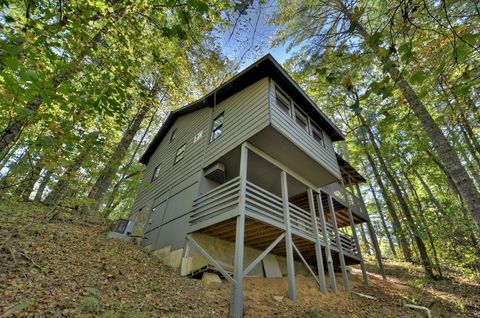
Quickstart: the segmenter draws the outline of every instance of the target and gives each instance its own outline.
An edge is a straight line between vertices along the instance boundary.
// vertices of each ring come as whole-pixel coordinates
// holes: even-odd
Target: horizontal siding
[[[341,176],[340,171],[331,140],[331,138],[323,131],[325,146],[319,144],[310,134],[300,127],[298,125],[293,118],[280,109],[276,104],[275,92],[276,86],[272,80],[271,90],[270,88],[271,111],[270,115],[271,119],[271,125],[275,128],[287,138],[299,147],[312,158],[340,179]]]
[[[215,107],[212,119],[224,111],[224,127],[221,137],[207,146],[207,150],[204,162],[205,166],[210,164],[242,143],[269,125],[268,94],[268,78],[264,78],[255,83],[220,103]]]
[[[143,181],[139,188],[133,208],[134,211],[146,206],[149,211],[154,200],[172,189],[175,185],[197,173],[204,167],[215,161],[220,157],[227,153],[258,132],[269,124],[268,111],[268,79],[264,78],[218,104],[215,108],[204,108],[182,116],[177,119],[150,159],[145,171]],[[222,135],[219,139],[211,143],[209,141],[212,120],[222,112],[224,112],[224,123]],[[186,143],[185,157],[178,164],[173,164],[176,152],[183,143]],[[159,177],[151,183],[154,168],[161,163],[162,165]],[[203,132],[202,138],[194,144],[193,140],[196,134],[201,131]],[[171,132],[176,129],[176,137],[173,142],[169,143]]]
[[[133,209],[134,211],[150,203],[157,197],[169,190],[178,183],[199,171],[207,142],[208,130],[208,123],[210,118],[211,108],[203,108],[203,109],[187,114],[178,118],[168,133],[157,148],[147,165],[142,183],[139,188],[136,200]],[[178,148],[185,143],[186,147],[184,158],[176,164],[174,164],[174,159]],[[159,176],[155,181],[151,181],[154,169],[158,164],[162,164]],[[194,144],[194,137],[199,131],[203,131],[202,138]],[[170,133],[176,128],[176,139],[170,143]]]

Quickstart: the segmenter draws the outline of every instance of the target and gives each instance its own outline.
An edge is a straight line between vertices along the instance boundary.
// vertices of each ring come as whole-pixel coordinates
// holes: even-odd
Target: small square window
[[[321,129],[319,127],[312,123],[312,135],[313,137],[320,145],[325,146],[324,142],[323,133]]]
[[[174,140],[176,136],[176,129],[177,131],[176,127],[172,132],[170,137],[170,141],[169,142],[175,141]]]
[[[152,177],[152,181],[156,180],[159,177],[161,168],[161,164],[160,164],[158,165],[157,165],[154,169]]]
[[[308,123],[307,116],[300,110],[298,106],[296,106],[295,104],[294,109],[295,120],[297,124],[307,131],[308,131]]]
[[[212,131],[210,139],[211,142],[219,138],[222,134],[223,127],[224,121],[224,114],[223,112],[213,120],[212,129]]]
[[[183,159],[184,157],[186,146],[186,144],[184,144],[178,148],[175,157],[174,164],[175,164]]]

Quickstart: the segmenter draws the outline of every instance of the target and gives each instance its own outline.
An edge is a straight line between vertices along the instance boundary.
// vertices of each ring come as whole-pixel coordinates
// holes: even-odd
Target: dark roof
[[[146,151],[140,159],[141,163],[147,164],[153,153],[178,117],[205,107],[210,107],[226,99],[250,85],[267,76],[271,77],[299,106],[303,108],[310,117],[335,141],[344,140],[344,136],[340,130],[334,125],[291,77],[287,73],[279,63],[269,54],[263,57],[202,98],[188,105],[171,112],[148,147]]]
[[[350,181],[352,185],[354,185],[358,183],[362,183],[367,181],[366,180],[349,162],[344,159],[338,154],[336,154],[337,161],[339,165],[342,175],[343,179],[347,182],[345,182],[345,186],[349,186],[348,177],[350,177]]]

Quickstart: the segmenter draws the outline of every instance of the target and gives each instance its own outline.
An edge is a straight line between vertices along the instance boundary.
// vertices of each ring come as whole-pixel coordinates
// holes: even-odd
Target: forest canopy
[[[255,59],[267,51],[280,48],[286,51],[284,66],[306,92],[346,135],[346,141],[337,143],[336,150],[369,180],[361,189],[382,248],[383,256],[421,264],[428,278],[442,277],[442,268],[457,268],[472,274],[480,272],[480,8],[478,1],[354,0],[205,1],[201,0],[171,1],[103,1],[17,1],[3,0],[1,4],[0,95],[0,194],[2,200],[33,201],[48,206],[52,219],[65,208],[85,217],[109,219],[128,216],[145,168],[138,161],[169,112],[197,99],[227,80],[243,66],[247,59]],[[241,51],[225,50],[224,42],[246,37]],[[368,255],[372,249],[362,228],[363,248]]]

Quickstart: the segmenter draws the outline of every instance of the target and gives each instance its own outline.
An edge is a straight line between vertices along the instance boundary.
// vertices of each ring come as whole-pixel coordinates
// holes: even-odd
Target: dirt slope
[[[145,252],[126,242],[106,239],[107,225],[77,220],[65,216],[46,225],[42,221],[45,212],[42,207],[29,204],[2,204],[0,208],[0,317],[220,317],[227,317],[230,288],[226,282],[219,290],[205,289],[198,280],[181,277]],[[286,296],[287,282],[285,278],[273,279],[248,278],[245,283],[245,317],[419,317],[416,313],[401,306],[401,300],[431,306],[435,317],[471,317],[480,311],[480,288],[478,284],[451,279],[420,288],[410,286],[399,278],[400,274],[414,279],[418,273],[401,267],[401,263],[387,267],[398,277],[391,276],[387,283],[375,275],[370,275],[370,288],[362,287],[359,271],[354,269],[352,275],[353,291],[373,295],[378,300],[371,300],[343,293],[337,296],[332,294],[322,295],[310,277],[297,276],[299,301],[293,303],[285,297],[282,301],[275,300],[273,296]]]

